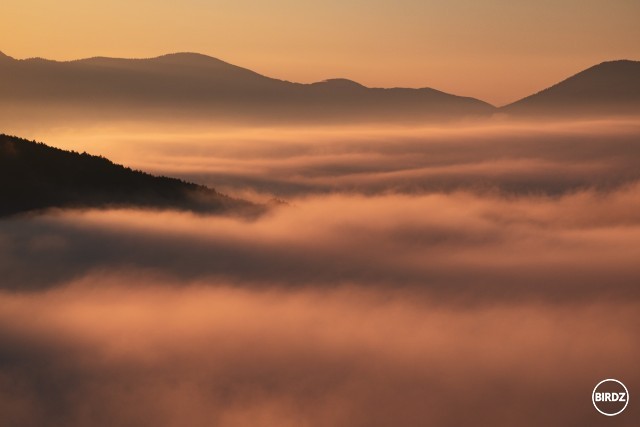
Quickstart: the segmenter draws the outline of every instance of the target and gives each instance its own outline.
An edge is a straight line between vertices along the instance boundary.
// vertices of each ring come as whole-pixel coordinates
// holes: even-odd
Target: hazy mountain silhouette
[[[557,84],[500,109],[505,112],[516,115],[537,115],[546,116],[569,115],[581,116],[588,115],[615,115],[636,114],[640,113],[640,61],[619,60],[602,63],[587,69]]]
[[[248,202],[231,198],[206,187],[171,178],[154,176],[118,165],[102,157],[61,150],[46,145],[7,135],[0,135],[0,216],[54,207],[90,207],[129,206],[178,209],[205,212],[225,212],[258,213],[261,208]]]
[[[149,59],[118,59],[101,57],[65,62],[38,59],[16,60],[5,55],[0,58],[0,103],[5,105],[5,112],[19,109],[28,115],[67,114],[70,119],[77,115],[134,115],[170,113],[219,120],[313,121],[318,120],[344,121],[359,120],[423,120],[488,115],[494,113],[495,107],[476,99],[452,95],[432,89],[369,88],[345,79],[334,79],[312,84],[301,84],[270,78],[208,56],[192,53],[176,53]]]

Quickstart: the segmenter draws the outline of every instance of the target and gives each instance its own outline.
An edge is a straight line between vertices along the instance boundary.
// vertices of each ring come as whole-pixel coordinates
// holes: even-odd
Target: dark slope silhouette
[[[501,111],[514,115],[549,116],[633,115],[640,113],[640,61],[618,60],[599,64],[583,71],[555,85],[516,102],[501,108]]]
[[[191,210],[199,212],[235,212],[247,214],[259,213],[261,208],[248,202],[231,198],[206,187],[171,178],[154,176],[118,165],[102,157],[62,150],[12,136],[0,135],[0,216],[54,207],[74,207],[78,208],[120,206],[129,206]]]
[[[0,103],[31,115],[40,112],[60,115],[67,111],[70,118],[79,115],[118,115],[131,116],[169,114],[216,120],[294,121],[409,120],[422,120],[489,115],[495,111],[494,107],[479,100],[447,94],[433,89],[369,88],[348,80],[337,79],[311,84],[302,84],[273,79],[204,55],[189,53],[177,53],[149,59],[94,58],[65,62],[38,59],[16,60],[5,55],[0,60]]]

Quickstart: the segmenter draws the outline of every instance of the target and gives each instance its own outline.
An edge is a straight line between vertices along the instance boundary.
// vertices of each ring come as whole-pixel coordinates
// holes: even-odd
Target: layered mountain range
[[[94,58],[63,62],[37,58],[17,60],[0,53],[0,111],[7,115],[14,113],[22,118],[108,118],[173,117],[249,123],[274,122],[290,123],[307,122],[339,122],[436,121],[475,117],[487,117],[499,112],[514,115],[586,115],[634,114],[640,112],[640,62],[623,60],[602,63],[579,73],[549,88],[509,105],[499,108],[477,99],[449,94],[430,88],[369,88],[348,79],[333,79],[310,84],[297,83],[270,78],[212,57],[193,53],[178,53],[147,59]]]
[[[158,116],[167,115],[220,121],[267,122],[332,121],[425,120],[455,118],[464,116],[491,115],[494,109],[491,105],[476,99],[451,95],[434,89],[368,88],[347,79],[333,79],[311,84],[301,84],[270,78],[211,57],[190,53],[177,53],[149,59],[94,58],[67,62],[60,62],[41,59],[15,60],[5,55],[0,60],[0,103],[19,108],[29,115],[48,111],[56,115],[67,112],[70,118],[86,115],[101,116]]]

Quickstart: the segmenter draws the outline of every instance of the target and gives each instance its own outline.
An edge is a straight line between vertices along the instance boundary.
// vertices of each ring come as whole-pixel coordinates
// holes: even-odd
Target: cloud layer
[[[199,283],[183,289],[184,283],[163,283],[138,277],[86,277],[67,288],[39,294],[2,294],[0,322],[3,344],[0,384],[2,416],[8,425],[35,426],[133,425],[146,426],[214,425],[229,426],[308,426],[465,425],[599,425],[600,417],[590,405],[590,392],[596,380],[612,375],[623,379],[631,391],[640,385],[637,364],[637,302],[570,307],[526,303],[479,307],[451,307],[435,301],[415,300],[398,292],[373,292],[351,288],[329,291],[250,291]],[[632,405],[629,412],[613,422],[630,427],[637,413]]]
[[[243,143],[237,135],[227,144],[203,145],[207,136],[183,140],[183,146],[161,142],[142,157],[145,141],[125,152],[121,141],[111,147],[125,158],[162,168],[172,155],[187,175],[214,178],[225,161],[229,178],[253,176],[259,185],[229,184],[229,188],[259,197],[286,196],[289,202],[256,219],[131,209],[50,212],[0,220],[0,424],[26,426],[318,426],[600,425],[604,418],[590,405],[591,390],[601,378],[620,378],[632,392],[640,388],[638,331],[640,327],[640,186],[636,173],[637,128],[599,123],[585,129],[575,127],[479,132],[461,129],[432,132],[428,142],[421,130],[396,129],[394,143],[366,132],[311,134],[292,130],[270,146],[257,143],[278,137],[259,133]],[[634,426],[639,413],[632,401],[627,411],[609,422],[617,426]]]
[[[529,297],[564,300],[614,298],[637,299],[640,274],[635,266],[640,256],[640,190],[636,185],[611,193],[583,192],[561,197],[537,196],[522,197],[480,196],[468,193],[374,196],[337,195],[302,199],[276,209],[256,220],[228,217],[199,216],[185,213],[125,210],[57,212],[45,216],[17,218],[0,222],[3,288],[28,290],[51,287],[96,271],[142,271],[187,280],[215,277],[236,282],[239,286],[328,287],[350,284],[388,288],[411,287],[416,292],[437,294],[443,297],[470,298],[476,301]]]
[[[42,139],[61,147],[94,152],[142,170],[177,176],[235,194],[275,196],[288,199],[316,194],[353,193],[370,195],[392,193],[415,194],[461,190],[476,192],[498,191],[510,194],[541,194],[557,195],[587,189],[609,190],[640,180],[640,151],[637,140],[640,130],[637,118],[569,123],[496,121],[444,127],[404,127],[400,126],[291,128],[220,128],[198,123],[176,127],[154,124],[117,124],[67,131],[60,129],[18,134]]]

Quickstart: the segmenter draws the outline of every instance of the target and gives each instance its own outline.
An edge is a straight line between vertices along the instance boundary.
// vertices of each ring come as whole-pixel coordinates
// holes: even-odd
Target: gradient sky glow
[[[0,51],[17,58],[38,56],[62,60],[94,56],[146,57],[177,51],[193,51],[207,54],[270,76],[294,81],[311,82],[333,77],[351,78],[369,86],[431,87],[461,95],[473,96],[500,105],[530,94],[596,63],[612,59],[640,59],[640,0],[541,0],[535,1],[501,0],[367,0],[302,2],[298,0],[116,0],[97,2],[82,0],[3,0],[0,5],[3,24],[0,28]]]

